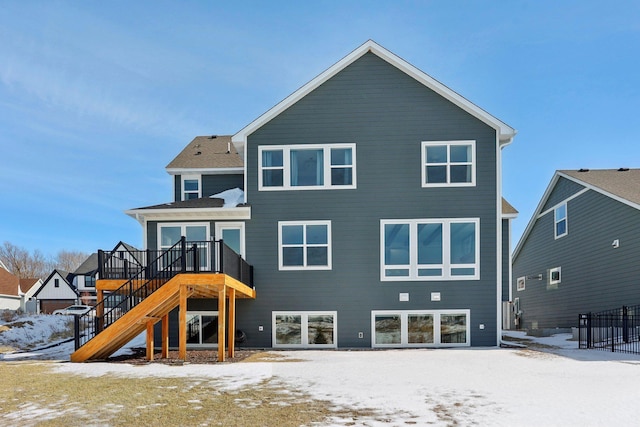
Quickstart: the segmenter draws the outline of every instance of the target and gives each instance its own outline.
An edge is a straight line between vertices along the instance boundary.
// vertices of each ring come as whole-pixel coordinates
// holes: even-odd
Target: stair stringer
[[[179,305],[181,280],[179,273],[154,292],[77,350],[71,356],[71,362],[84,362],[90,360],[104,360],[141,333],[145,331],[148,320],[158,320]]]

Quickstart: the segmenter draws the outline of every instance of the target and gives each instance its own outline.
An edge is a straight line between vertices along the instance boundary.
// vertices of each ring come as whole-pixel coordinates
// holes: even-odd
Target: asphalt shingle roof
[[[600,189],[606,192],[634,203],[640,204],[640,169],[635,169],[622,168],[618,169],[605,169],[591,170],[587,169],[575,170],[560,170],[559,172],[584,183]]]
[[[165,167],[168,169],[206,169],[229,168],[243,168],[243,160],[237,152],[231,140],[231,136],[226,135],[224,136],[197,136]]]

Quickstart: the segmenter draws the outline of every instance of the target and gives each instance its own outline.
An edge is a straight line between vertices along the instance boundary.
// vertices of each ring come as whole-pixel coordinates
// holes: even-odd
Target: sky
[[[503,195],[520,213],[513,226],[512,247],[517,243],[556,169],[639,167],[640,55],[640,2],[624,1],[401,1],[227,2],[205,1],[38,1],[6,0],[0,7],[0,240],[52,257],[60,250],[91,252],[111,249],[121,240],[142,248],[142,227],[123,211],[172,200],[172,182],[164,167],[197,135],[233,134],[370,38],[519,131],[515,139],[503,152]]]

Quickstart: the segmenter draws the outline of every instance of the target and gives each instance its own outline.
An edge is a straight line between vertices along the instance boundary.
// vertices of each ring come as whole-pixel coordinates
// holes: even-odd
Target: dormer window
[[[182,178],[182,200],[187,200],[196,199],[201,197],[201,177],[198,175],[183,175]]]

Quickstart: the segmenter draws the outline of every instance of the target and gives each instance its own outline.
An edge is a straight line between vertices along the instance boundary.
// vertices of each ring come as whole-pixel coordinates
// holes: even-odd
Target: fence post
[[[98,272],[99,276],[98,277],[102,279],[106,279],[108,277],[105,277],[104,272],[104,251],[99,249],[98,252]]]
[[[80,347],[80,331],[79,316],[74,316],[74,342],[75,350],[78,350]]]
[[[193,243],[192,247],[193,255],[193,269],[195,273],[199,273],[200,269],[199,251],[196,243]]]
[[[186,272],[186,238],[185,236],[181,236],[181,272]]]
[[[219,249],[218,253],[219,263],[219,273],[224,273],[224,260],[223,262],[224,256],[224,248],[223,239],[218,240]]]
[[[624,343],[628,343],[629,341],[628,319],[628,307],[623,305],[622,310],[622,325],[623,331],[622,329]]]
[[[585,348],[591,348],[592,346],[592,334],[591,323],[592,319],[591,316],[591,312],[590,312],[585,316],[587,316],[586,321],[586,328],[587,328],[586,333],[587,347]]]

